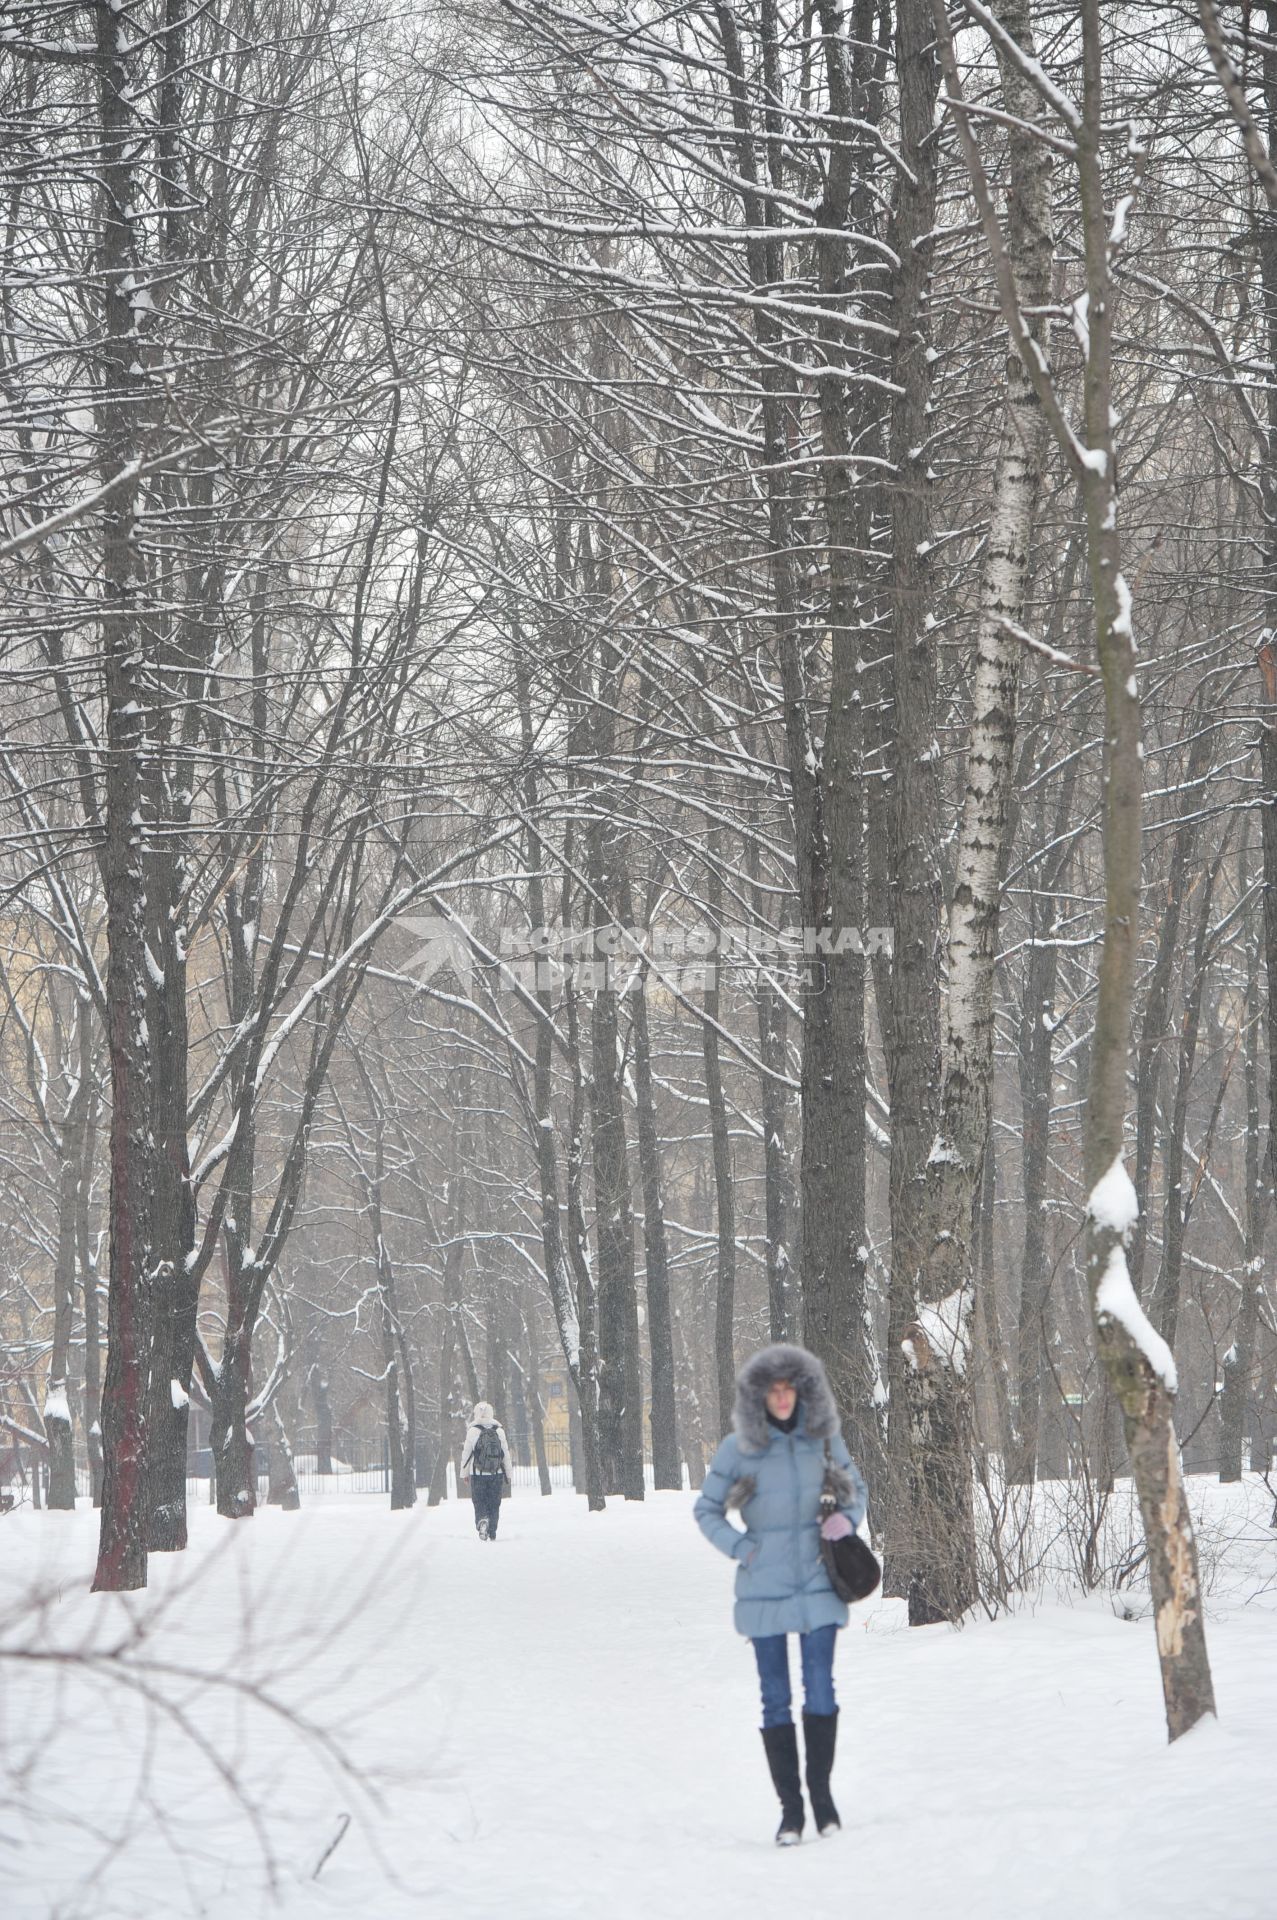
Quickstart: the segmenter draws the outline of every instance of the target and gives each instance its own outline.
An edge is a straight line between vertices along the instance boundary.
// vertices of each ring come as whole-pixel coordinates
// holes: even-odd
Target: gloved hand
[[[852,1535],[855,1530],[847,1516],[836,1511],[821,1523],[821,1533],[823,1538],[832,1541]]]

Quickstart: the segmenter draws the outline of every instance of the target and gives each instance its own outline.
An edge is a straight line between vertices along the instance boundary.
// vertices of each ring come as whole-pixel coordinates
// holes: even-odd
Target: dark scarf
[[[801,1403],[796,1400],[793,1412],[786,1420],[780,1420],[767,1409],[766,1416],[768,1424],[780,1432],[787,1434],[792,1433],[795,1429],[798,1421]]]

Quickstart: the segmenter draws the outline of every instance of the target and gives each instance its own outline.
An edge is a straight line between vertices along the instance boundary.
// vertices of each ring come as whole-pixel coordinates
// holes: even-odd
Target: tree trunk
[[[736,1224],[730,1136],[722,1076],[718,1028],[722,1015],[721,992],[722,946],[721,909],[722,887],[715,863],[717,856],[714,834],[710,834],[707,903],[716,949],[707,962],[702,1043],[715,1191],[715,1213],[717,1233],[714,1304],[714,1348],[719,1426],[725,1433],[730,1427],[735,1396],[734,1321],[736,1274]]]
[[[965,789],[950,907],[944,1059],[937,1133],[926,1164],[920,1225],[921,1259],[913,1286],[923,1312],[907,1336],[912,1363],[905,1374],[914,1447],[910,1619],[916,1624],[956,1617],[975,1598],[975,1542],[971,1495],[970,1320],[975,1286],[973,1220],[981,1173],[989,1151],[994,1059],[994,990],[1002,879],[1009,843],[1021,625],[1027,600],[1030,553],[1045,465],[1045,421],[1031,381],[1014,350],[1007,361],[1007,401],[994,480],[990,530],[982,577]],[[1021,293],[1032,310],[1044,306],[1049,292],[1053,250],[1048,155],[1024,124],[1034,109],[1031,90],[1013,61],[1003,59],[1003,90],[1011,116],[1009,250]],[[1027,52],[1033,48],[1027,8],[1014,4],[1002,8],[1003,23]]]
[[[231,1309],[233,1315],[211,1393],[212,1414],[210,1444],[214,1468],[217,1513],[233,1520],[252,1516],[256,1506],[255,1448],[248,1424],[248,1408],[252,1392],[251,1341],[233,1302]]]
[[[579,1012],[575,988],[570,978],[564,990],[568,1024],[568,1048],[572,1079],[565,1172],[568,1257],[575,1289],[575,1304],[579,1336],[579,1365],[574,1376],[581,1419],[588,1507],[591,1511],[604,1510],[605,1477],[600,1406],[600,1368],[597,1289],[591,1267],[584,1198],[585,1176],[584,1136],[586,1099],[579,1030]]]
[[[1048,1189],[1050,1123],[1053,1086],[1053,1044],[1058,957],[1055,880],[1063,878],[1062,870],[1049,877],[1046,888],[1029,899],[1029,957],[1019,1033],[1018,1068],[1022,1122],[1021,1158],[1024,1228],[1017,1326],[1015,1444],[1007,1475],[1012,1484],[1032,1485],[1037,1471],[1045,1333],[1044,1322],[1049,1282],[1045,1211]]]
[[[454,1404],[454,1317],[445,1302],[439,1313],[439,1351],[437,1440],[434,1463],[427,1495],[427,1506],[434,1507],[447,1498],[447,1472],[451,1451]],[[445,1272],[445,1291],[449,1285]]]
[[[792,1338],[795,1317],[794,1278],[788,1251],[789,1224],[794,1214],[793,1178],[786,1141],[787,1092],[778,1080],[787,1068],[787,1008],[764,959],[756,974],[756,1004],[761,1066],[759,1097],[763,1136],[765,1201],[765,1255],[767,1283],[769,1341],[782,1342]],[[759,876],[757,839],[751,832],[748,849],[753,918],[757,928],[769,927]]]
[[[609,984],[594,992],[591,1013],[591,1140],[597,1249],[599,1350],[601,1363],[599,1417],[606,1491],[634,1499],[643,1498],[642,1401],[632,1205],[628,1170],[618,1026],[618,996]],[[602,894],[606,871],[600,851],[592,876],[596,892]],[[596,900],[593,923],[598,933],[604,933],[611,918]],[[595,954],[599,966],[605,965],[600,951]]]
[[[101,627],[106,691],[106,841],[104,859],[107,917],[107,1037],[111,1071],[110,1182],[110,1270],[107,1361],[102,1400],[103,1494],[95,1590],[129,1590],[147,1584],[147,1418],[153,1323],[150,1209],[152,1180],[149,996],[144,952],[146,912],[142,769],[146,763],[152,692],[146,670],[147,629],[142,611],[141,488],[119,477],[137,466],[149,395],[130,292],[142,268],[142,189],[132,93],[135,80],[133,24],[107,0],[95,0],[100,172],[98,264],[104,311],[102,386],[96,408],[102,482],[117,484],[103,518]]]
[[[95,1158],[99,1101],[96,1089],[87,1120],[83,1160],[83,1176],[77,1193],[76,1224],[77,1263],[82,1289],[85,1342],[84,1375],[84,1421],[93,1507],[100,1508],[102,1500],[103,1468],[101,1437],[101,1379],[100,1280],[96,1250],[91,1243],[90,1203],[91,1173]]]
[[[1248,941],[1244,1039],[1244,1074],[1246,1105],[1245,1174],[1246,1187],[1244,1260],[1240,1300],[1233,1342],[1224,1356],[1220,1422],[1220,1481],[1226,1483],[1241,1481],[1243,1445],[1248,1413],[1254,1419],[1252,1395],[1260,1291],[1262,1283],[1264,1235],[1271,1195],[1261,1176],[1261,1132],[1258,1061],[1259,1037],[1259,941]]]
[[[631,995],[633,1064],[637,1135],[643,1199],[646,1298],[651,1387],[650,1420],[654,1488],[662,1491],[681,1487],[671,1319],[668,1246],[662,1190],[660,1149],[652,1077],[645,967],[636,992]],[[633,927],[632,898],[627,875],[621,890],[621,911],[626,925]]]
[[[273,1401],[270,1410],[273,1433],[268,1445],[268,1487],[267,1504],[286,1511],[300,1510],[300,1494],[297,1486],[292,1449],[277,1401]]]
[[[326,1370],[316,1352],[307,1370],[307,1380],[311,1390],[316,1422],[316,1470],[319,1475],[331,1476],[333,1472],[332,1456],[333,1418]]]
[[[825,863],[805,912],[807,963],[814,975],[805,1003],[802,1079],[802,1282],[804,1339],[826,1365],[850,1446],[866,1475],[872,1500],[881,1500],[884,1490],[883,1397],[869,1296],[866,1208],[866,1045],[864,921],[864,731],[860,689],[864,635],[873,628],[873,589],[861,557],[871,551],[873,488],[858,454],[880,457],[886,437],[879,390],[848,378],[849,231],[872,231],[875,213],[865,180],[878,88],[870,96],[861,71],[873,31],[873,7],[860,0],[847,24],[835,0],[821,0],[820,19],[831,114],[829,162],[816,251],[822,308],[819,342],[828,373],[819,386],[823,493],[828,558],[831,679],[823,755],[822,809]]]
[[[1175,962],[1179,955],[1180,920],[1200,823],[1191,816],[1178,824],[1172,842],[1164,890],[1159,888],[1159,920],[1157,950],[1147,990],[1136,1067],[1136,1134],[1134,1180],[1141,1213],[1132,1237],[1129,1261],[1132,1285],[1142,1298],[1152,1166],[1155,1148],[1163,1061],[1162,1048],[1170,1029],[1170,1000]],[[1195,730],[1190,750],[1185,785],[1190,794],[1208,776],[1213,748],[1213,730],[1202,722],[1206,716],[1194,714]]]
[[[187,1143],[187,983],[185,957],[179,937],[177,863],[166,841],[150,865],[148,944],[161,976],[152,995],[154,1069],[152,1095],[155,1183],[152,1202],[155,1257],[155,1336],[150,1386],[149,1545],[152,1551],[181,1551],[187,1544],[186,1487],[189,1405],[196,1334],[199,1281],[189,1264],[195,1241],[195,1215]]]
[[[1124,1254],[1136,1200],[1122,1163],[1133,978],[1138,936],[1142,754],[1130,596],[1120,571],[1112,374],[1112,288],[1100,147],[1103,106],[1103,55],[1099,0],[1083,0],[1083,114],[1077,137],[1090,338],[1084,385],[1086,444],[1094,456],[1084,484],[1090,578],[1107,719],[1103,831],[1105,886],[1104,932],[1085,1123],[1084,1173],[1088,1189],[1086,1264],[1100,1355],[1123,1411],[1125,1432],[1144,1525],[1169,1734],[1173,1741],[1214,1708],[1195,1544],[1172,1419],[1175,1387],[1173,1360],[1138,1308]]]
[[[75,1465],[70,1398],[70,1357],[74,1318],[76,1267],[80,1244],[79,1217],[83,1191],[92,1173],[84,1149],[90,1134],[90,1109],[97,1096],[93,1061],[94,1013],[87,995],[80,998],[77,1007],[78,1068],[76,1081],[66,1108],[61,1136],[54,1278],[54,1331],[43,1417],[48,1449],[48,1505],[51,1510],[74,1510],[76,1495]]]
[[[537,1349],[535,1312],[530,1311],[525,1318],[523,1347],[526,1370],[526,1396],[531,1424],[539,1487],[542,1496],[549,1496],[553,1489],[546,1448],[544,1426],[544,1407],[541,1395]]]
[[[532,1145],[536,1162],[543,1265],[560,1344],[574,1391],[575,1416],[581,1427],[580,1460],[588,1511],[603,1511],[605,1503],[598,1411],[598,1358],[594,1332],[594,1297],[580,1201],[580,1159],[584,1101],[574,994],[569,983],[565,999],[569,1024],[569,1050],[573,1086],[567,1159],[568,1243],[565,1249],[558,1183],[558,1157],[553,1116],[553,1051],[556,1031],[549,982],[538,975],[536,995],[539,1012],[536,1031],[531,1114]],[[515,653],[514,668],[524,762],[523,796],[529,820],[536,818],[538,797],[528,661],[520,647]],[[528,825],[529,909],[535,930],[549,926],[541,867],[547,856],[545,845]],[[561,524],[556,533],[556,590],[564,592],[566,535]]]
[[[785,242],[773,193],[784,191],[782,146],[770,115],[756,113],[751,100],[740,33],[732,8],[718,0],[715,11],[731,102],[739,191],[749,236],[745,246],[748,275],[757,298],[751,312],[757,346],[763,461],[759,481],[767,506],[772,608],[784,711],[786,761],[793,814],[798,903],[804,928],[830,938],[830,851],[824,809],[821,762],[804,646],[791,463],[798,431],[791,383],[781,368],[785,350],[779,321],[766,302],[785,281]],[[848,1262],[857,1259],[865,1234],[849,1230],[847,1208],[854,1205],[858,1176],[854,1146],[857,1111],[863,1124],[864,1076],[849,1094],[854,1068],[844,1054],[855,1033],[854,1019],[835,1037],[831,995],[809,994],[804,1007],[801,1079],[802,1148],[799,1234],[804,1333],[831,1362],[844,1413],[860,1415],[866,1398],[863,1365],[864,1318]],[[838,770],[839,821],[854,843],[837,851],[855,875],[855,780],[845,754]],[[778,59],[776,15],[767,11],[762,18],[764,73],[772,76]],[[822,271],[830,285],[829,352],[839,331],[833,312],[842,268],[827,252]],[[847,51],[837,23],[830,20],[832,72],[843,74]],[[848,467],[831,484],[839,512],[844,511],[852,477]],[[854,967],[838,980],[846,992],[845,1014],[855,990]],[[839,614],[849,618],[844,572],[839,574]],[[839,666],[850,675],[846,648],[838,649]],[[855,722],[843,697],[844,731]]]
[[[383,1362],[385,1369],[385,1404],[388,1453],[390,1468],[390,1506],[392,1511],[411,1508],[417,1501],[412,1440],[405,1405],[405,1392],[401,1392],[400,1367],[402,1332],[397,1311],[393,1270],[378,1233],[378,1278]]]
[[[1184,1000],[1180,1030],[1179,1059],[1171,1121],[1165,1136],[1163,1151],[1165,1169],[1162,1259],[1149,1303],[1149,1317],[1173,1354],[1177,1336],[1185,1236],[1191,1196],[1184,1191],[1186,1133],[1203,993],[1209,964],[1208,937],[1218,862],[1201,881],[1201,895],[1191,964],[1185,967]]]
[[[1103,810],[1104,921],[1084,1132],[1087,1279],[1099,1356],[1121,1406],[1144,1526],[1169,1735],[1173,1740],[1214,1709],[1194,1540],[1171,1415],[1175,1385],[1173,1358],[1143,1313],[1131,1284],[1126,1254],[1139,1203],[1123,1162],[1133,981],[1137,950],[1143,769],[1131,594],[1121,574],[1113,372],[1113,250],[1100,149],[1104,118],[1104,47],[1099,0],[1082,0],[1082,104],[1071,129],[1080,201],[1087,330],[1083,377],[1083,428],[1080,436],[1066,420],[1046,360],[1030,351],[1025,314],[967,108],[944,0],[935,0],[933,15],[950,98],[994,269],[1004,318],[1082,495],[1097,653],[1105,703]]]
[[[887,1511],[887,1574],[892,1590],[908,1582],[911,1620],[953,1616],[948,1596],[965,1606],[972,1595],[966,1481],[953,1462],[968,1440],[955,1361],[947,1361],[942,1342],[912,1334],[918,1310],[917,1282],[926,1256],[923,1197],[928,1158],[937,1127],[940,1060],[940,948],[942,912],[935,644],[928,619],[930,527],[926,452],[929,393],[928,257],[935,224],[937,150],[933,130],[938,83],[925,0],[901,0],[896,10],[896,64],[900,82],[901,152],[911,175],[897,179],[891,238],[898,261],[892,288],[892,317],[897,333],[890,440],[893,583],[891,602],[894,694],[894,779],[890,820],[893,897],[890,1082],[891,1150],[889,1186],[891,1269],[887,1338],[891,1496]],[[910,1515],[929,1487],[958,1503],[957,1553],[933,1570],[946,1591],[932,1590],[931,1559],[945,1554],[935,1538],[929,1552]]]

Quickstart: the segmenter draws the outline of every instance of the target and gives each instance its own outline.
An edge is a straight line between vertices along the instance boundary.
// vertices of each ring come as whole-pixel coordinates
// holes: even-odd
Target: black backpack
[[[472,1471],[482,1474],[504,1473],[504,1450],[500,1430],[494,1426],[481,1429],[475,1444],[471,1461]]]

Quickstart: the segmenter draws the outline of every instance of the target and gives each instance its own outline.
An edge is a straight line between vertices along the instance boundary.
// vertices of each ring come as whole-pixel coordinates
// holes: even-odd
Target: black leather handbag
[[[878,1559],[866,1542],[855,1532],[835,1540],[827,1540],[821,1531],[820,1550],[833,1590],[844,1602],[855,1603],[868,1598],[881,1583],[881,1569]],[[834,1482],[832,1455],[827,1441],[825,1451],[825,1471],[820,1500],[820,1525],[839,1509],[838,1493]]]

